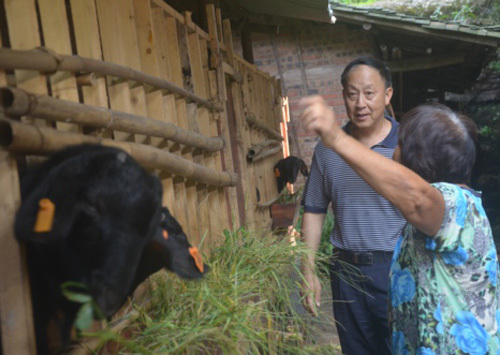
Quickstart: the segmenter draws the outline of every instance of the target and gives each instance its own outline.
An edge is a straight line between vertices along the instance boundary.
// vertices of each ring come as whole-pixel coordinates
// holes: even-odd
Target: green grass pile
[[[102,352],[151,354],[162,353],[189,354],[307,354],[336,353],[332,345],[316,343],[311,335],[311,329],[305,321],[304,314],[297,313],[297,299],[293,299],[292,294],[297,295],[301,278],[298,261],[308,252],[300,242],[294,247],[286,238],[269,234],[265,235],[241,229],[233,233],[226,232],[224,243],[210,251],[210,257],[205,262],[210,266],[210,271],[203,280],[189,281],[183,280],[171,273],[161,272],[154,275],[150,283],[154,286],[147,306],[135,305],[135,317],[118,335],[111,328],[91,335],[108,341]]]

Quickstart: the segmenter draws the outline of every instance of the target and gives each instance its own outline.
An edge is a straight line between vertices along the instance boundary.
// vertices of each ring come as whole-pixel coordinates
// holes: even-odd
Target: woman
[[[498,261],[490,226],[481,203],[480,195],[465,185],[470,179],[476,151],[477,129],[473,121],[464,116],[456,114],[444,105],[426,103],[410,111],[401,119],[398,146],[393,161],[375,153],[350,137],[336,124],[334,114],[318,96],[302,99],[304,108],[300,118],[305,128],[319,134],[324,144],[333,149],[364,179],[379,193],[396,205],[408,222],[396,247],[391,267],[389,301],[389,317],[392,329],[392,346],[394,354],[494,354],[500,351],[500,340],[498,325],[500,321],[500,303]]]

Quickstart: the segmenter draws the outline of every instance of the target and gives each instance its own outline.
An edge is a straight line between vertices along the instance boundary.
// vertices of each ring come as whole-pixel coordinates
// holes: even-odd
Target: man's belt
[[[334,258],[336,255],[338,259],[354,265],[370,265],[387,261],[391,260],[393,252],[383,251],[355,252],[336,248],[334,250]]]

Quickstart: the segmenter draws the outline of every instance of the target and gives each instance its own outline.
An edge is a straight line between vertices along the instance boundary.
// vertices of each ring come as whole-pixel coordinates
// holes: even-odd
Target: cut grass
[[[240,229],[233,233],[226,232],[223,244],[210,251],[210,257],[206,262],[211,269],[204,279],[196,281],[185,281],[170,273],[162,272],[156,274],[151,278],[152,290],[148,307],[135,305],[137,316],[117,334],[109,329],[85,335],[108,340],[101,351],[127,354],[134,353],[215,354],[334,354],[339,352],[332,344],[317,344],[303,314],[298,313],[297,300],[291,296],[297,292],[302,277],[297,262],[308,252],[300,242],[293,248],[285,238],[269,234],[265,235]]]

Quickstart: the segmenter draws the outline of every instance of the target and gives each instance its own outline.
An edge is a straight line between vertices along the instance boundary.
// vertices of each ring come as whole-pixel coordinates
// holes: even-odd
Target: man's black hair
[[[348,75],[352,69],[359,65],[365,65],[373,68],[378,71],[385,82],[385,89],[392,87],[392,78],[390,70],[385,63],[378,59],[373,57],[361,57],[352,61],[346,66],[341,75],[341,83],[344,90],[347,84],[347,79]]]

